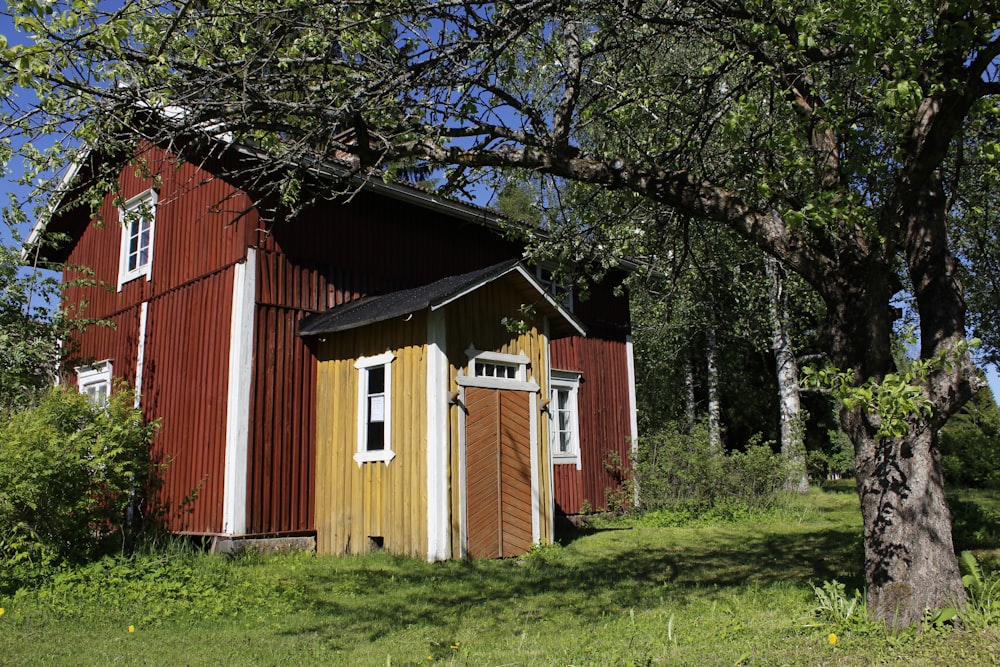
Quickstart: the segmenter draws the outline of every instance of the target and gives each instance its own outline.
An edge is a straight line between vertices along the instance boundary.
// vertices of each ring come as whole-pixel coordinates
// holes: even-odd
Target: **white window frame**
[[[387,351],[383,354],[367,357],[361,356],[354,365],[358,372],[357,431],[357,450],[353,458],[360,466],[366,462],[381,461],[387,465],[395,456],[392,446],[391,431],[392,401],[391,395],[392,381],[392,362],[396,357],[393,352]],[[369,389],[368,385],[369,371],[379,367],[384,369],[383,411],[382,416],[384,449],[368,450],[368,426],[371,415],[369,413]]]
[[[574,312],[574,289],[572,281],[567,285],[554,279],[554,275],[556,270],[550,263],[543,263],[535,266],[535,274],[538,281],[553,298],[569,312]]]
[[[77,383],[79,392],[88,396],[89,400],[95,405],[101,406],[106,405],[112,390],[113,365],[112,360],[108,359],[100,362],[75,368],[77,376]]]
[[[129,199],[118,209],[121,232],[120,262],[118,284],[118,291],[121,291],[124,284],[144,276],[148,282],[151,277],[151,269],[155,234],[156,212],[158,197],[156,190],[150,189]],[[130,268],[130,242],[133,236],[138,236],[142,231],[135,227],[148,219],[148,242],[145,248],[146,261],[140,263],[137,256],[135,266]],[[143,248],[137,247],[136,252],[141,253]]]
[[[554,464],[575,464],[578,470],[582,468],[581,462],[578,396],[581,374],[577,372],[552,369],[550,373],[550,395],[549,412],[551,455]],[[559,419],[559,407],[558,392],[566,392],[568,396],[569,430],[569,451],[564,452],[559,451],[560,438]]]
[[[530,381],[528,374],[528,367],[531,361],[524,353],[514,354],[486,351],[481,351],[470,345],[466,352],[469,362],[466,372],[466,377],[474,382],[476,386],[504,389],[505,388],[521,388],[525,383]],[[513,377],[490,375],[479,375],[479,369],[489,367],[503,367],[515,369]]]

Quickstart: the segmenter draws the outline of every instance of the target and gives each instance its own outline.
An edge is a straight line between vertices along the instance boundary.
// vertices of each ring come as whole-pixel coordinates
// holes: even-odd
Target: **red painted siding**
[[[303,311],[271,306],[259,306],[256,311],[253,387],[250,412],[251,436],[249,448],[247,531],[252,534],[304,532],[314,529],[315,431],[316,359],[304,341],[295,334]]]
[[[177,531],[212,533],[221,532],[233,263],[244,259],[248,236],[252,239],[258,224],[246,196],[221,179],[209,179],[193,165],[173,162],[160,150],[148,149],[134,167],[125,168],[119,176],[120,195],[126,199],[155,186],[158,194],[150,280],[139,278],[117,290],[121,233],[113,195],[105,196],[97,219],[81,229],[66,254],[69,267],[64,274],[67,281],[87,281],[67,288],[63,302],[70,307],[86,302],[81,316],[112,322],[115,328],[92,326],[77,336],[80,356],[96,360],[114,358],[114,374],[134,385],[141,303],[148,302],[142,402],[145,415],[162,420],[153,455],[167,462],[166,482],[157,499],[164,507],[168,528]]]
[[[232,305],[233,268],[231,267],[152,299],[148,309],[146,355],[144,365],[142,405],[146,414],[161,419],[161,428],[154,446],[154,459],[166,462],[165,483],[157,498],[167,513],[167,525],[171,530],[198,533],[219,533],[222,529],[222,503],[224,490],[230,318]]]
[[[554,464],[554,487],[557,511],[567,514],[581,513],[585,500],[595,510],[607,509],[607,491],[620,489],[620,480],[609,472],[606,465],[610,452],[615,452],[622,462],[628,463],[631,446],[629,399],[629,380],[627,370],[626,344],[622,341],[596,338],[569,337],[552,341],[550,345],[550,359],[553,368],[579,371],[582,375],[578,398],[581,456],[581,471],[575,465]]]

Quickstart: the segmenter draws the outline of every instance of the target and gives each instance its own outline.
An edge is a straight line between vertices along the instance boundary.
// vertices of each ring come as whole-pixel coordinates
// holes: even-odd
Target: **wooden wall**
[[[164,485],[157,497],[172,531],[202,534],[221,532],[225,466],[230,316],[231,312],[233,271],[230,267],[158,296],[149,301],[142,399],[144,413],[161,420],[161,427],[154,444],[153,459],[166,463]]]
[[[517,314],[523,300],[515,293],[505,287],[501,280],[486,286],[446,307],[446,340],[452,388],[457,388],[456,379],[460,370],[466,375],[469,362],[466,351],[471,343],[477,350],[526,355],[531,360],[527,375],[541,387],[540,396],[548,396],[547,359],[547,340],[543,333],[544,327],[541,321],[530,322],[527,332],[516,334],[509,331],[502,321],[503,317]],[[537,441],[539,445],[539,477],[541,518],[540,533],[543,540],[553,540],[553,524],[550,509],[552,504],[548,438],[549,427],[547,413],[536,414]],[[458,451],[461,445],[459,408],[450,408],[450,450],[452,454],[450,461],[453,553],[459,554],[460,534],[461,499],[459,485],[455,482],[460,476]]]
[[[115,376],[134,386],[142,304],[148,303],[141,405],[148,418],[162,420],[154,445],[154,456],[167,462],[166,483],[158,497],[171,530],[196,533],[221,532],[228,366],[233,266],[245,258],[245,248],[259,226],[246,196],[222,179],[211,180],[191,164],[177,164],[158,149],[148,149],[136,164],[123,170],[118,180],[123,200],[156,186],[159,196],[153,242],[151,279],[140,278],[117,289],[121,232],[114,195],[105,196],[97,217],[79,229],[79,236],[66,252],[64,278],[74,284],[65,291],[64,303],[81,316],[113,323],[114,328],[93,325],[73,338],[80,359],[97,361],[112,357]]]
[[[336,554],[363,553],[371,548],[369,537],[383,537],[385,548],[393,553],[424,557],[427,549],[426,446],[426,363],[424,343],[427,335],[426,316],[418,313],[407,321],[398,319],[332,335],[318,345],[316,452],[316,527],[318,552]],[[392,364],[391,397],[391,445],[396,457],[388,464],[376,461],[358,464],[353,457],[357,450],[357,392],[359,373],[354,364],[359,356],[373,356],[391,350],[397,355]]]
[[[594,337],[569,337],[552,341],[550,362],[553,368],[579,371],[582,375],[578,398],[581,457],[581,470],[570,464],[554,464],[556,511],[565,514],[577,514],[583,510],[585,501],[594,510],[607,510],[607,494],[621,488],[621,478],[609,472],[606,464],[610,453],[614,452],[622,463],[628,464],[631,450],[629,383],[625,342]]]

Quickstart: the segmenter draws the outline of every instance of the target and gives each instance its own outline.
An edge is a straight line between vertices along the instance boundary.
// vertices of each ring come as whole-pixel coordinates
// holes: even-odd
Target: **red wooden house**
[[[118,174],[121,197],[105,196],[97,222],[79,208],[59,211],[46,225],[70,239],[48,255],[47,259],[89,269],[97,285],[68,287],[64,304],[86,304],[84,316],[109,321],[114,327],[91,326],[73,341],[82,364],[67,371],[83,390],[96,395],[111,390],[111,378],[122,378],[137,388],[145,415],[162,420],[154,454],[168,463],[160,499],[173,532],[228,538],[314,535],[322,551],[359,552],[375,545],[432,559],[493,553],[467,548],[472,538],[465,528],[475,492],[465,480],[467,438],[446,435],[475,417],[462,402],[484,386],[521,391],[531,465],[522,472],[530,501],[531,541],[552,540],[554,514],[578,514],[586,505],[599,510],[621,481],[605,466],[610,457],[626,462],[637,432],[627,299],[605,285],[595,285],[588,301],[552,299],[538,270],[518,263],[524,247],[500,233],[499,218],[485,209],[441,198],[407,185],[367,181],[349,201],[317,204],[292,218],[265,227],[251,197],[207,163],[197,166],[152,147],[143,156],[143,169],[127,167]],[[364,455],[370,433],[387,428],[392,415],[393,441],[374,446],[421,449],[420,457]],[[343,330],[308,329],[303,323],[325,315],[337,321],[361,303],[375,310]],[[360,448],[342,466],[329,447],[340,431]],[[466,291],[434,301],[408,302],[413,292],[439,294],[445,284],[463,284]],[[392,373],[393,402],[378,390],[377,361]],[[516,305],[531,302],[534,311],[518,332],[498,325],[523,318]],[[413,309],[379,320],[379,304],[400,303]],[[91,170],[85,163],[70,174],[66,183],[85,182]],[[333,370],[341,360],[345,375],[322,371],[326,359]],[[433,331],[448,332],[448,344],[436,345]],[[358,506],[346,514],[332,506],[338,503]],[[425,328],[404,331],[404,323],[416,321]],[[81,276],[77,269],[65,269],[68,281]],[[525,545],[511,539],[506,554]],[[339,400],[351,414],[337,417]]]

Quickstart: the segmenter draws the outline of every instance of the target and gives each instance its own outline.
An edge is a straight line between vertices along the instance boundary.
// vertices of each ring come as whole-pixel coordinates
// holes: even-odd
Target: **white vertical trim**
[[[629,334],[625,340],[627,371],[629,399],[630,427],[631,446],[634,453],[637,450],[638,442],[637,409],[636,388],[636,380],[632,338]]]
[[[449,440],[448,379],[448,361],[446,353],[446,332],[444,311],[432,311],[428,313],[426,398],[427,408],[427,453],[427,561],[448,560],[451,556],[449,538],[448,448]]]
[[[554,543],[556,508],[554,473],[553,440],[551,436],[553,423],[551,412],[546,409],[544,416],[543,436],[546,444],[545,451],[548,470],[549,514],[549,520],[551,528],[549,538],[549,543]],[[551,343],[550,320],[546,316],[543,321],[544,346],[543,350],[545,369],[545,385],[542,389],[541,396],[551,398],[552,387],[551,376],[552,369],[551,356]]]
[[[460,515],[459,530],[459,550],[461,558],[468,558],[468,547],[467,542],[468,536],[467,497],[466,478],[467,474],[466,467],[466,449],[467,445],[466,432],[466,416],[467,412],[465,408],[466,402],[466,387],[459,383],[459,406],[458,417],[459,439],[459,511]],[[461,377],[461,370],[458,375]]]
[[[147,324],[148,301],[141,302],[139,317],[138,337],[134,387],[135,396],[134,403],[134,407],[139,408],[141,401],[142,385]]]
[[[538,393],[529,391],[530,439],[531,494],[532,512],[532,544],[539,544],[541,540],[541,519],[540,515],[541,509],[539,463],[539,456]]]
[[[630,424],[631,449],[634,456],[638,449],[637,401],[636,394],[636,380],[633,347],[633,343],[631,335],[627,335],[625,339],[628,384],[629,400]],[[639,492],[638,485],[634,483],[634,502],[638,507],[639,501]]]
[[[255,249],[248,247],[246,260],[234,266],[227,403],[226,442],[222,532],[228,535],[240,535],[246,532],[247,481],[249,437],[249,415],[253,353],[256,264]]]

